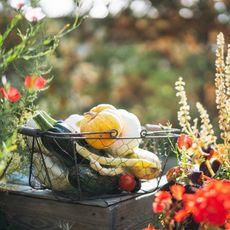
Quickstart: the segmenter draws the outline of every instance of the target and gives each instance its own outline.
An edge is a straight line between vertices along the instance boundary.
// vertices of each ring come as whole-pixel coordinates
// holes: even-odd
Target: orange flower
[[[224,225],[230,214],[230,181],[226,180],[211,180],[201,188],[197,190],[194,194],[187,194],[183,195],[184,207],[186,211],[191,213],[196,222],[201,223],[206,223],[215,226],[220,226]]]
[[[185,191],[185,187],[183,185],[179,184],[175,184],[170,187],[170,191],[172,192],[173,197],[177,200],[182,200],[182,197]]]
[[[33,80],[31,76],[26,76],[24,82],[25,87],[30,89],[31,87],[32,89],[33,84]]]
[[[189,214],[190,213],[183,209],[181,210],[180,210],[177,212],[176,213],[174,217],[174,220],[177,222],[181,222],[187,218]]]
[[[26,76],[24,82],[25,87],[29,89],[36,89],[38,90],[44,88],[45,85],[47,81],[42,77],[40,76]]]
[[[155,194],[155,199],[153,205],[153,211],[156,213],[160,213],[160,212],[169,210],[170,206],[172,203],[172,197],[170,193],[166,191],[160,191]]]
[[[163,191],[156,193],[156,197],[154,202],[153,207],[154,212],[159,213],[167,213],[169,210],[171,205],[178,207],[182,207],[179,205],[183,204],[183,208],[178,210],[177,208],[173,218],[177,222],[181,222],[185,220],[190,214],[197,223],[201,223],[212,226],[225,226],[226,229],[230,229],[230,180],[223,180],[209,179],[201,188],[197,189],[195,193],[191,194],[185,194],[185,188],[183,185],[177,184],[170,186],[170,191],[171,192]],[[174,203],[173,205],[172,201],[172,195],[176,200],[173,201]],[[180,203],[182,199],[183,203]]]
[[[194,194],[184,194],[183,197],[185,211],[186,210],[190,212],[191,212],[194,207],[195,203],[196,196],[195,198]]]

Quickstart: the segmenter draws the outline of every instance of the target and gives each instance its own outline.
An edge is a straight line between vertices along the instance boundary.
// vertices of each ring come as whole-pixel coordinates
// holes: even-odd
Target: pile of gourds
[[[122,109],[116,109],[114,106],[106,104],[102,104],[92,108],[89,112],[85,113],[83,118],[80,123],[80,132],[102,132],[102,134],[84,134],[85,137],[91,139],[86,139],[86,142],[95,149],[108,149],[108,157],[99,157],[95,154],[92,153],[86,148],[76,144],[77,152],[83,157],[89,160],[91,167],[102,175],[112,176],[126,172],[128,172],[140,179],[152,179],[159,175],[161,165],[159,159],[155,154],[139,148],[140,141],[141,125],[139,119],[134,114]],[[105,133],[111,130],[116,130],[117,134],[117,138],[111,138],[111,133]],[[110,168],[105,168],[100,165],[110,166]]]
[[[52,118],[46,113],[42,111],[38,112],[27,125],[56,134],[60,133],[69,134],[74,133],[79,134],[79,138],[72,142],[71,138],[53,138],[45,136],[41,136],[41,142],[44,148],[43,153],[49,165],[51,161],[56,171],[50,170],[52,174],[51,181],[58,180],[55,176],[61,172],[56,173],[60,168],[60,164],[63,164],[62,171],[62,177],[56,184],[51,186],[57,190],[66,189],[68,183],[63,183],[67,179],[73,187],[79,187],[79,177],[82,185],[87,183],[84,179],[92,174],[96,183],[102,181],[101,186],[105,188],[105,185],[110,183],[104,179],[112,179],[117,185],[118,189],[122,190],[131,191],[130,189],[126,189],[121,180],[125,175],[129,175],[137,181],[144,180],[149,180],[155,178],[160,174],[161,168],[161,163],[157,155],[149,151],[139,148],[142,139],[140,135],[141,133],[141,125],[137,116],[123,109],[117,109],[113,106],[109,104],[100,104],[91,109],[83,115],[73,114],[63,121],[57,121]],[[35,169],[40,169],[44,175],[44,170],[41,170],[42,166],[38,164],[42,156],[37,152],[37,156],[34,161]],[[44,184],[48,184],[47,178],[43,175],[37,172],[37,179]],[[84,186],[89,194],[95,190],[95,186]],[[76,169],[76,162],[78,165],[78,172]],[[54,164],[58,161],[58,166]],[[103,191],[106,193],[109,191]]]

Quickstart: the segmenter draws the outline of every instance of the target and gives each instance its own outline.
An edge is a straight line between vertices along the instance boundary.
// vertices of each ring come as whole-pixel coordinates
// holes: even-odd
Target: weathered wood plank
[[[148,194],[148,195],[135,198],[126,202],[123,202],[118,205],[117,205],[113,208],[116,209],[116,213],[114,213],[113,218],[115,218],[114,222],[113,229],[120,230],[139,230],[151,223],[152,223],[153,219],[152,205],[154,194]]]
[[[72,230],[117,230],[128,229],[139,230],[151,222],[152,212],[151,206],[153,197],[153,194],[148,194],[148,196],[140,196],[139,198],[127,200],[108,207],[107,208],[88,205],[65,203],[51,200],[35,198],[13,194],[9,194],[1,192],[0,195],[0,207],[4,209],[8,216],[9,221],[24,230],[49,230],[68,229],[66,228],[60,228],[61,225],[69,224]]]
[[[10,222],[15,224],[19,229],[26,230],[63,230],[67,229],[76,230],[140,230],[152,222],[153,213],[152,212],[152,204],[154,193],[150,193],[143,195],[128,195],[119,197],[113,197],[102,199],[78,201],[75,203],[57,201],[50,191],[37,191],[28,186],[18,185],[17,186],[8,184],[4,188],[0,186],[0,206],[6,213]],[[146,184],[147,188],[155,186],[153,181]],[[165,178],[161,181],[161,185],[165,183]],[[69,228],[66,227],[68,223]]]
[[[0,191],[8,191],[15,194],[31,197],[45,199],[53,200],[57,200],[57,198],[54,193],[49,190],[36,190],[27,185],[18,185],[9,183],[7,184],[3,183],[1,184],[0,182]],[[58,197],[61,201],[68,202],[76,203],[102,207],[107,207],[114,204],[131,199],[136,198],[134,197],[139,196],[142,194],[123,194],[119,195],[112,195],[101,197],[102,198],[93,199],[75,200],[74,201],[63,197]],[[157,187],[158,181],[155,179],[146,182],[142,184],[142,190],[147,192],[152,190]],[[166,181],[165,177],[162,177],[161,182],[160,180],[159,186],[162,186]]]
[[[0,193],[0,204],[7,214],[10,221],[11,222],[26,230],[40,229],[45,230],[51,230],[61,229],[60,225],[69,223],[73,230],[88,229],[100,229],[102,230],[111,228],[111,219],[110,210],[106,208],[97,207],[85,205],[64,203],[56,201],[33,198],[17,195],[8,194],[4,193]]]

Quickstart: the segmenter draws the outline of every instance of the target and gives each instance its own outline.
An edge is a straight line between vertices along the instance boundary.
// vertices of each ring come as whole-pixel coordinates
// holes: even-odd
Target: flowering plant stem
[[[73,31],[80,25],[81,21],[76,17],[73,23],[65,25],[62,29],[55,34],[45,34],[44,15],[41,15],[41,10],[33,8],[29,6],[21,6],[21,1],[15,6],[17,10],[6,29],[0,35],[0,78],[2,75],[2,82],[0,82],[0,135],[0,176],[12,156],[12,153],[20,153],[25,145],[23,140],[17,133],[20,126],[25,123],[32,116],[36,109],[36,100],[40,92],[48,88],[48,85],[52,78],[48,76],[52,68],[48,64],[47,58],[49,54],[53,53],[58,46],[62,37]],[[14,73],[10,76],[5,76],[6,73],[13,72],[11,67],[14,67]],[[14,169],[16,168],[20,161],[12,161],[15,165]],[[11,77],[18,77],[18,79],[10,82]],[[14,41],[13,44],[8,45],[9,41]],[[33,13],[39,13],[39,15],[30,15]]]

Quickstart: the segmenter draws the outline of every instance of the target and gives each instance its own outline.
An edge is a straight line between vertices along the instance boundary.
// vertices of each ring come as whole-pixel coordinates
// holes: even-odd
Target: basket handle
[[[145,127],[146,130],[149,131],[158,131],[162,130],[162,126],[155,124],[146,124]]]
[[[19,133],[27,136],[37,137],[41,136],[40,135],[41,130],[29,127],[22,126],[19,130]]]
[[[168,128],[164,126],[160,125],[152,124],[146,124],[143,128],[141,132],[141,137],[158,137],[156,138],[163,137],[179,137],[181,130],[176,128]]]

